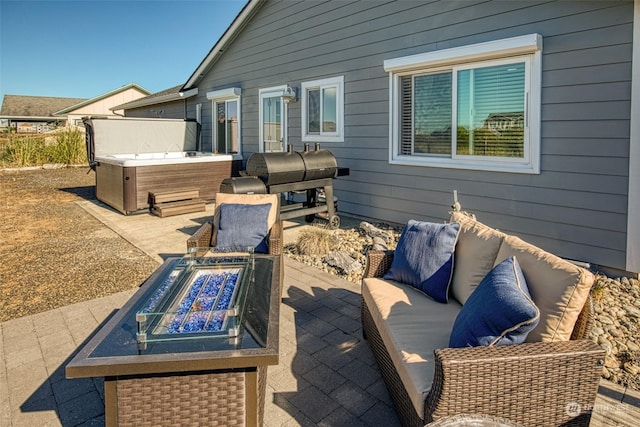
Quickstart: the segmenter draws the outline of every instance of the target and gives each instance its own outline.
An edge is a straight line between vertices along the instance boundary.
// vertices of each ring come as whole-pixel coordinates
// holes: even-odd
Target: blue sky
[[[5,94],[83,98],[92,98],[134,82],[153,93],[184,83],[225,31],[246,3],[246,0],[82,0],[68,1],[46,0],[0,0],[0,100]]]

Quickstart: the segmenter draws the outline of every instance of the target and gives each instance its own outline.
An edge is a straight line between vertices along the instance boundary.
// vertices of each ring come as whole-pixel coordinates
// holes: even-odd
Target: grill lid
[[[273,185],[327,178],[336,178],[338,169],[335,156],[329,151],[320,149],[317,143],[314,151],[309,151],[309,145],[305,143],[305,150],[301,152],[293,151],[292,146],[288,146],[288,152],[255,153],[250,156],[246,165],[246,171],[249,175],[258,177],[267,185]]]

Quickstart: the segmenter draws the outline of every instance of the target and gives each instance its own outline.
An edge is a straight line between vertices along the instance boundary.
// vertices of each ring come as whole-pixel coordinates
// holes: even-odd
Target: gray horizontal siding
[[[629,138],[629,122],[628,117],[616,120],[612,119],[604,120],[570,120],[562,121],[557,119],[544,121],[542,123],[542,135],[543,139],[547,137],[560,137],[567,136],[585,138]]]
[[[258,149],[258,89],[287,83],[299,87],[302,81],[341,75],[345,76],[345,143],[322,143],[337,156],[340,165],[350,168],[352,174],[334,181],[341,211],[401,224],[410,218],[440,221],[448,218],[453,190],[457,190],[464,208],[490,223],[563,256],[622,269],[625,261],[629,138],[629,123],[633,1],[410,1],[392,2],[370,1],[267,1],[199,84],[199,95],[188,103],[203,103],[203,141],[211,141],[211,104],[205,92],[232,86],[242,87],[242,141],[245,158]],[[529,175],[395,165],[389,165],[389,79],[381,64],[386,59],[536,32],[543,36],[542,115],[541,174]],[[300,148],[300,102],[289,104],[289,138],[296,148]]]
[[[605,101],[585,103],[566,103],[546,104],[542,112],[542,120],[546,122],[556,121],[560,116],[563,121],[588,120],[618,120],[622,112],[630,110],[630,100],[624,100],[622,101]]]
[[[589,156],[600,158],[615,157],[621,157],[626,158],[629,151],[629,140],[622,138],[614,139],[606,138],[545,138],[546,143],[543,147],[543,155],[573,156],[580,153],[588,153]]]
[[[172,118],[177,119],[184,118],[184,101],[174,101],[172,102],[168,102],[130,109],[125,110],[125,114],[127,117],[162,118]]]
[[[560,103],[564,104],[571,103],[598,102],[606,102],[612,100],[622,100],[629,101],[631,92],[630,81],[626,80],[619,82],[587,83],[581,83],[580,90],[576,90],[576,85],[552,86],[547,84],[547,89],[545,93],[545,105],[549,106],[555,104]],[[546,72],[545,76],[551,75]]]

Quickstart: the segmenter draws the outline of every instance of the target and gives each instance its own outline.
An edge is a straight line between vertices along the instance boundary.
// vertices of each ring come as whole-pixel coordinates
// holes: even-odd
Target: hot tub
[[[213,201],[223,179],[238,175],[241,166],[241,157],[237,155],[225,155],[196,152],[170,152],[162,153],[125,154],[102,157],[95,157],[96,189],[96,198],[126,215],[140,210],[149,209],[149,193],[190,188],[198,188],[201,199]]]
[[[96,175],[96,198],[126,215],[149,208],[149,193],[197,188],[201,199],[213,201],[222,181],[233,176],[238,176],[243,158],[238,154],[216,154],[197,151],[199,135],[197,123],[189,120],[157,119],[98,118],[92,117],[83,119],[87,133],[87,152],[90,164]]]
[[[96,161],[109,162],[127,167],[130,166],[143,166],[187,162],[220,161],[226,159],[232,159],[233,155],[223,155],[211,153],[191,151],[185,152],[144,153],[132,154],[115,154],[102,157],[96,157]]]

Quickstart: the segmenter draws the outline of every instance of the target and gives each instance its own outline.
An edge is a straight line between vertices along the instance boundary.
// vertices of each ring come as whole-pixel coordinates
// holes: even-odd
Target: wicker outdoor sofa
[[[484,414],[507,419],[525,426],[588,426],[598,387],[604,351],[588,338],[593,318],[593,309],[589,291],[594,279],[590,272],[522,241],[478,222],[471,216],[455,211],[450,221],[461,224],[455,245],[453,277],[448,304],[437,302],[410,286],[382,278],[392,264],[394,251],[369,251],[362,285],[362,313],[363,335],[369,342],[400,419],[405,426],[423,426],[427,423],[456,414]],[[448,348],[449,334],[457,314],[477,284],[493,266],[509,255],[518,258],[531,292],[531,298],[540,308],[540,324],[528,335],[526,343],[509,345]],[[541,295],[540,286],[552,285],[550,295]]]

